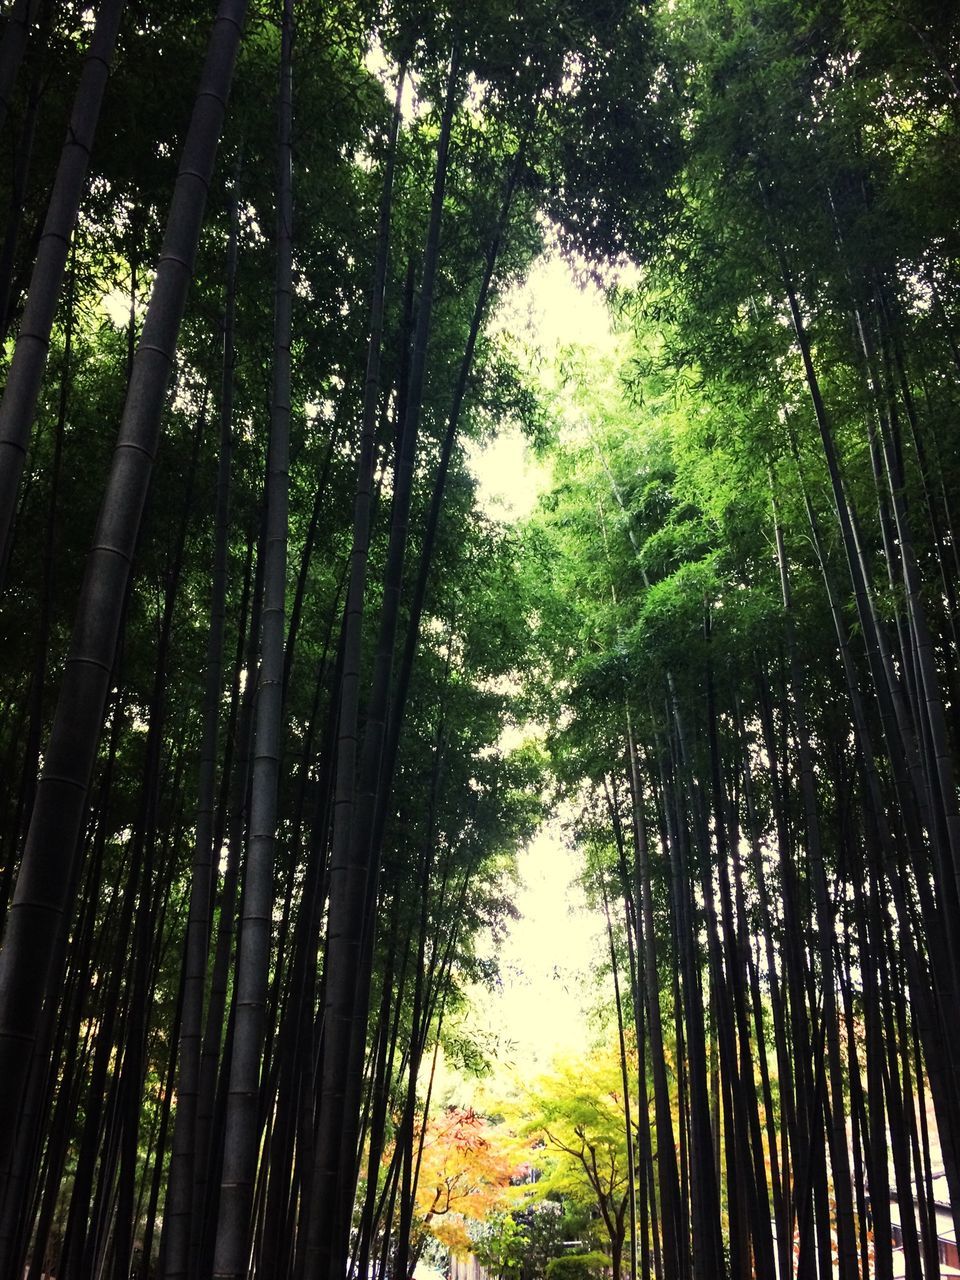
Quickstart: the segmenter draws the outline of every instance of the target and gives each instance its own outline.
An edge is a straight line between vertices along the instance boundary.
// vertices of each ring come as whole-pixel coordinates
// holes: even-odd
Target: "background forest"
[[[614,1279],[917,1278],[949,1274],[943,1239],[960,1221],[960,641],[958,548],[960,14],[931,0],[562,0],[366,3],[7,0],[0,39],[0,909],[0,1276],[407,1280],[442,1204],[436,1139],[488,1155],[478,1188],[516,1179],[536,1140],[553,1149],[543,1203],[571,1202],[578,1163],[592,1214],[568,1226],[603,1251]],[[496,942],[509,926],[516,855],[560,799],[606,934],[612,1046],[562,1080],[503,1117],[527,1155],[483,1147],[498,1118],[433,1107],[433,1063],[483,1069],[465,1014],[469,990],[497,983]],[[621,340],[608,360],[571,348],[552,369],[496,313],[547,246],[608,289]],[[552,478],[529,519],[500,522],[480,507],[467,453],[503,430],[522,430]],[[506,1221],[490,1198],[470,1243],[500,1269]]]

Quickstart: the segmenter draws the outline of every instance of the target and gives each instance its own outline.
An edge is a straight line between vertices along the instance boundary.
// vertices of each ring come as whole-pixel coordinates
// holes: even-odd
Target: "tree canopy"
[[[7,0],[0,51],[0,1276],[408,1280],[432,1233],[518,1280],[596,1272],[600,1250],[614,1277],[893,1280],[895,1239],[907,1280],[939,1274],[943,1237],[960,1226],[960,938],[958,412],[960,12],[921,0],[576,0],[456,4],[267,0],[194,4]],[[482,1073],[485,1049],[470,1032],[470,993],[498,983],[497,945],[511,925],[518,853],[561,803],[605,939],[596,969],[611,991],[602,1042],[531,1090],[510,1125],[437,1096],[437,1063]],[[605,356],[574,344],[552,366],[494,319],[548,247],[607,300],[618,338]],[[549,478],[530,517],[502,520],[485,507],[470,456],[500,432],[522,433]],[[543,1141],[534,1160],[517,1154],[518,1133]]]

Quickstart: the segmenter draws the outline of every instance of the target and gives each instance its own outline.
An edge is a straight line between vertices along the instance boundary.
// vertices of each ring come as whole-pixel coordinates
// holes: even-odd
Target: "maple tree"
[[[416,1202],[416,1222],[414,1230],[414,1253],[422,1251],[425,1235],[429,1232],[454,1252],[466,1252],[470,1246],[467,1224],[469,1220],[482,1220],[493,1212],[509,1193],[511,1183],[522,1175],[527,1164],[524,1146],[504,1125],[497,1125],[471,1107],[450,1106],[428,1119],[424,1135]]]

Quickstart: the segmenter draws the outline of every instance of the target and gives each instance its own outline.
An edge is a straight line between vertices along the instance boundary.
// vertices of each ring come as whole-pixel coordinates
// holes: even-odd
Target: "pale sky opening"
[[[491,995],[476,991],[473,1019],[482,1044],[489,1046],[495,1059],[495,1076],[501,1078],[545,1071],[558,1052],[585,1052],[591,1040],[590,1015],[597,998],[593,968],[603,943],[600,920],[587,906],[585,894],[577,879],[580,870],[579,855],[564,838],[559,817],[551,817],[522,852],[519,861],[520,885],[513,901],[519,913],[498,953],[501,983]]]
[[[498,953],[502,984],[492,993],[476,990],[472,1027],[494,1061],[496,1079],[505,1085],[509,1079],[545,1071],[558,1053],[588,1050],[591,1039],[590,1016],[598,997],[594,967],[605,955],[601,920],[589,908],[578,880],[580,857],[565,838],[562,813],[552,814],[519,857],[520,886],[514,900],[519,913]],[[613,330],[603,291],[595,284],[579,285],[569,264],[557,253],[548,253],[535,262],[524,284],[507,293],[490,325],[524,347],[547,376],[564,347],[580,346],[606,357],[614,352],[620,340]],[[492,442],[468,445],[468,463],[478,483],[478,504],[493,520],[519,520],[529,515],[550,480],[548,468],[534,458],[518,425],[501,430]]]
[[[615,353],[622,340],[614,331],[603,291],[594,283],[579,284],[570,265],[556,250],[549,250],[534,263],[525,281],[505,294],[489,328],[493,334],[504,334],[527,349],[529,361],[541,365],[541,381],[549,387],[551,371],[564,347],[579,346],[604,357]],[[466,449],[470,468],[479,483],[478,503],[490,516],[500,519],[521,519],[530,513],[549,479],[546,469],[533,458],[518,424],[500,430],[494,440],[484,445],[469,442]]]

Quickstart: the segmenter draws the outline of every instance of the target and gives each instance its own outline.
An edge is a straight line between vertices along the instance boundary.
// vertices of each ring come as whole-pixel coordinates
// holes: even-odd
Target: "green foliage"
[[[601,1274],[609,1267],[609,1260],[606,1255],[598,1252],[592,1252],[584,1254],[571,1254],[552,1259],[548,1264],[545,1273],[549,1280],[588,1280]]]
[[[498,1280],[506,1280],[520,1273],[527,1244],[526,1230],[517,1220],[515,1214],[504,1210],[489,1215],[470,1229],[470,1250],[483,1268]]]
[[[931,831],[907,826],[889,722],[829,490],[822,436],[837,446],[843,495],[856,518],[859,563],[887,635],[901,718],[920,727],[931,694],[916,675],[918,619],[928,626],[947,747],[956,751],[959,256],[956,18],[930,0],[492,0],[467,5],[298,3],[288,620],[299,601],[297,641],[288,645],[268,1021],[273,1035],[293,1007],[291,952],[307,902],[308,869],[323,883],[332,820],[341,623],[351,546],[374,257],[395,75],[402,62],[409,80],[400,124],[387,284],[376,489],[359,685],[362,735],[382,603],[397,444],[443,99],[451,64],[457,98],[398,633],[404,636],[433,484],[486,258],[500,236],[486,318],[548,242],[600,281],[630,258],[633,284],[613,291],[620,350],[607,359],[575,348],[537,369],[515,337],[482,325],[452,458],[385,827],[372,1003],[407,1043],[440,1039],[449,1061],[480,1074],[488,1066],[464,1015],[467,989],[497,982],[495,951],[512,919],[516,856],[554,795],[576,803],[571,833],[589,861],[590,888],[623,894],[614,821],[647,831],[661,1008],[672,1007],[682,944],[671,822],[687,841],[693,963],[709,976],[705,900],[720,881],[718,823],[745,854],[737,922],[759,938],[768,876],[778,947],[788,929],[779,910],[794,877],[813,983],[824,964],[812,925],[808,814],[791,782],[802,719],[814,756],[824,872],[840,938],[866,955],[854,898],[873,862],[907,867],[909,938],[929,898],[941,910]],[[233,204],[239,208],[226,670],[217,769],[218,890],[228,855],[243,862],[249,745],[243,736],[260,637],[256,630],[274,325],[275,111],[279,47],[277,4],[255,4],[248,19],[164,418],[85,816],[57,1040],[66,1058],[82,1043],[75,1080],[59,1062],[51,1077],[65,1121],[62,1162],[51,1139],[29,1202],[49,1207],[55,1224],[87,1219],[69,1206],[81,1152],[112,1171],[122,1123],[134,1124],[143,1202],[172,1064],[195,832],[213,529],[225,253]],[[20,495],[0,623],[0,906],[13,887],[213,8],[180,1],[128,5],[92,158]],[[90,8],[75,2],[31,6],[38,14],[0,139],[2,359],[9,364],[89,30]],[[546,1141],[544,1186],[583,1212],[623,1200],[625,1136],[616,1065],[605,1058],[592,1080],[567,1065],[530,1102]],[[553,472],[549,490],[520,529],[479,511],[466,445],[519,426]],[[602,1254],[547,1259],[558,1244],[532,1209],[497,1217],[477,1241],[493,1269],[520,1280],[584,1280]],[[132,950],[150,966],[143,1075],[126,1089]],[[787,304],[793,290],[826,409],[826,427],[814,409]],[[860,813],[866,755],[874,755],[884,812],[864,831]],[[82,1127],[106,1096],[141,1099],[133,1119]],[[440,975],[422,1028],[413,1027],[413,969]],[[307,1005],[318,1000],[325,921],[308,947]],[[578,1150],[603,1149],[613,1169],[609,1186],[592,1185]],[[838,656],[824,575],[851,639],[849,667]],[[902,753],[918,770],[938,753],[919,728]],[[505,747],[504,729],[543,725],[543,746]],[[849,694],[862,699],[873,752],[853,736]],[[397,1129],[393,1079],[383,1088],[388,1129]],[[890,974],[903,967],[900,935],[891,942]],[[904,568],[914,557],[919,588],[911,595]]]

